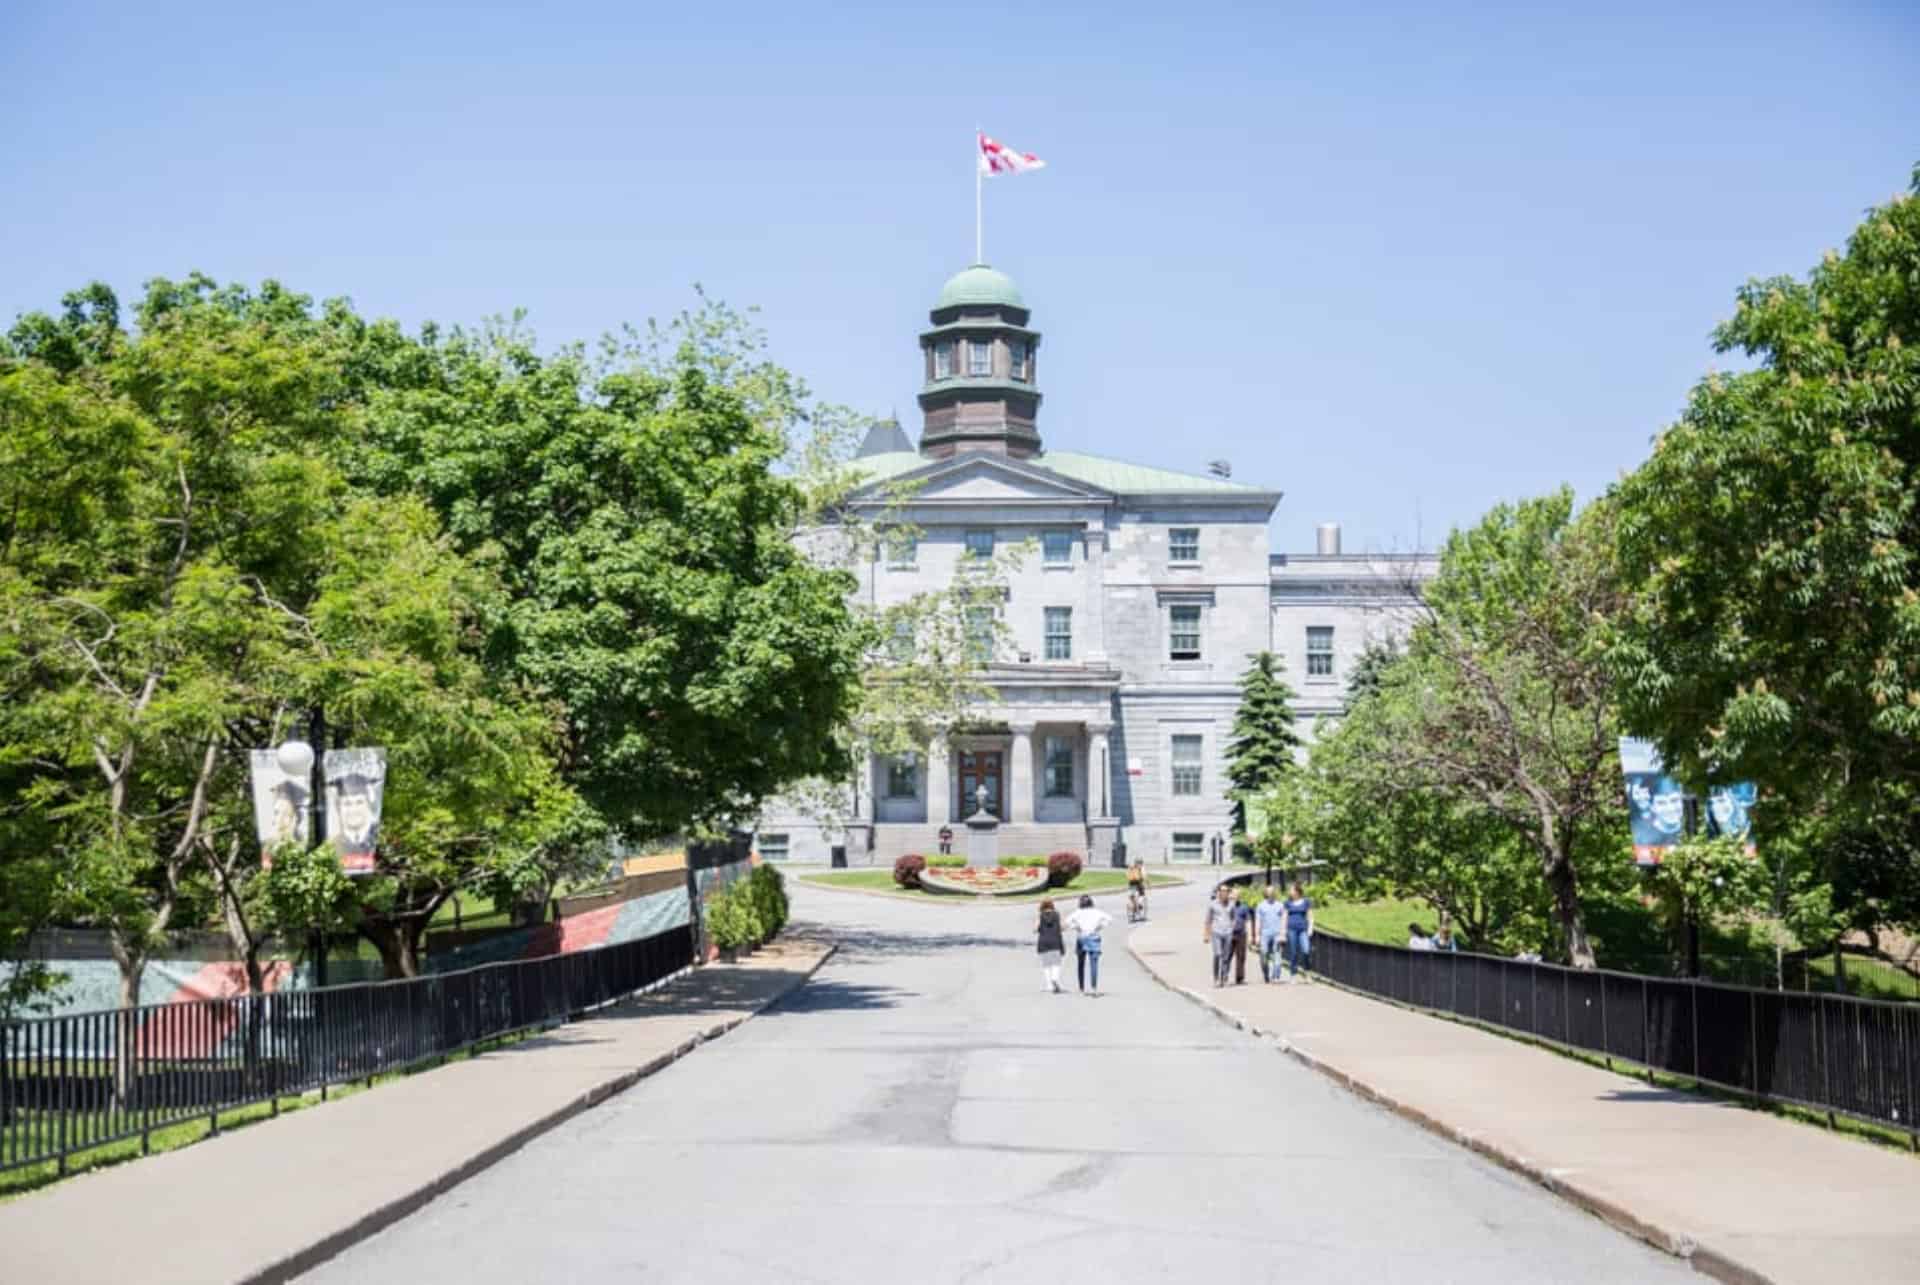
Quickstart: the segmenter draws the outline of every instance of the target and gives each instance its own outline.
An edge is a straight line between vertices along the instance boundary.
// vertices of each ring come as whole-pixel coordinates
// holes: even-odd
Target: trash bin
[[[1125,868],[1127,864],[1126,857],[1126,845],[1121,841],[1116,840],[1112,845],[1111,854],[1111,864],[1113,868]]]
[[[831,850],[830,861],[832,868],[844,868],[848,866],[847,855],[847,849],[845,845],[832,845]]]

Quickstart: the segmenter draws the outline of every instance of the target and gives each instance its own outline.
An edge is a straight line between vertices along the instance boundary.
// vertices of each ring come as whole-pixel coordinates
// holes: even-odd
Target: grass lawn
[[[801,881],[831,887],[850,888],[887,893],[907,898],[947,901],[966,901],[964,896],[902,889],[894,883],[890,867],[873,869],[836,871],[799,875]],[[1051,896],[1056,898],[1084,893],[1102,893],[1125,890],[1125,871],[1121,870],[1085,871],[1064,888],[984,899],[1000,902],[1028,902]],[[1182,882],[1178,877],[1150,874],[1150,887],[1172,886]]]
[[[1314,925],[1357,940],[1405,947],[1408,938],[1407,927],[1410,922],[1420,922],[1430,933],[1435,929],[1437,918],[1432,909],[1421,902],[1388,899],[1370,902],[1348,902],[1314,906]]]

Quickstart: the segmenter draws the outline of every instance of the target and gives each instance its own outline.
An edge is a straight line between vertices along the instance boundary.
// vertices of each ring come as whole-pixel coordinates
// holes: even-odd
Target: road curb
[[[730,1032],[809,981],[837,951],[837,944],[829,943],[814,962],[777,991],[750,1009],[714,1023],[640,1066],[614,1075],[562,1106],[487,1147],[430,1182],[389,1201],[349,1225],[240,1279],[240,1285],[279,1285],[292,1280],[412,1214],[441,1195],[516,1152],[531,1141],[666,1068],[700,1047]]]
[[[1290,1042],[1282,1033],[1262,1028],[1202,993],[1168,980],[1129,940],[1127,948],[1143,969],[1164,988],[1186,998],[1224,1022],[1259,1039],[1350,1092],[1534,1182],[1628,1235],[1687,1262],[1696,1272],[1730,1285],[1777,1285],[1771,1278],[1683,1233],[1646,1218],[1496,1142],[1471,1133],[1404,1102]]]

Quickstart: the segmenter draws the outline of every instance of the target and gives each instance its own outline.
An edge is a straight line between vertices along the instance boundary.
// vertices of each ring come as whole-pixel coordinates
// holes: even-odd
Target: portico
[[[986,790],[987,810],[1003,822],[1003,845],[1069,847],[1077,852],[1089,850],[1088,828],[1110,817],[1113,801],[1110,748],[1113,693],[1120,675],[1101,666],[996,666],[987,679],[1002,699],[962,725],[930,740],[923,750],[895,756],[872,756],[863,778],[871,804],[872,846],[877,859],[910,851],[931,851],[938,829],[960,825],[974,810],[977,789]]]

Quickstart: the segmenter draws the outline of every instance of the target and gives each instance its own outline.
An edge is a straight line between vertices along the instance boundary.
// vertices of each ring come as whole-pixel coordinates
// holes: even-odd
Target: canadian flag
[[[981,133],[978,137],[979,153],[979,170],[984,175],[1015,174],[1043,168],[1046,163],[1033,154],[1018,152]]]

